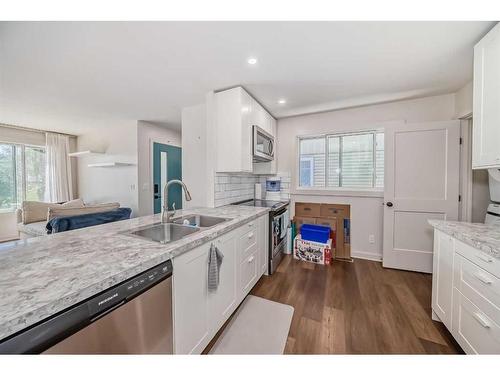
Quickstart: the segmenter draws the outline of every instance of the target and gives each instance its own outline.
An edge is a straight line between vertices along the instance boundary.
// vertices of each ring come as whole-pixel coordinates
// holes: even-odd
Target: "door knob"
[[[389,207],[393,207],[393,203],[392,202],[388,202],[385,204]]]

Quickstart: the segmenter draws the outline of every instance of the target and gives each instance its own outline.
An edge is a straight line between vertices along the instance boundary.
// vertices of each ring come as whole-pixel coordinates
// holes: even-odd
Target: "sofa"
[[[111,203],[95,204],[89,205],[84,203],[83,199],[77,199],[62,203],[50,203],[30,201],[24,201],[21,208],[16,210],[17,227],[20,239],[24,239],[48,235],[46,227],[47,222],[56,217],[65,217],[89,214],[105,212],[114,210],[120,207],[120,203]]]

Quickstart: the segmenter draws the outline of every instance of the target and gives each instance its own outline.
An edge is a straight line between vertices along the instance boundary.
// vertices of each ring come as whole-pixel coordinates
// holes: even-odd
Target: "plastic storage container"
[[[312,224],[303,224],[300,229],[301,238],[304,240],[322,243],[327,243],[330,236],[330,231],[331,231],[330,227]]]

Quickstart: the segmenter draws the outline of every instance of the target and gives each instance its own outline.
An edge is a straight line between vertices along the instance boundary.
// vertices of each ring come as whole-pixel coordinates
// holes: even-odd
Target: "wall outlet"
[[[370,234],[368,240],[370,244],[374,244],[375,242],[375,237],[372,233],[371,236]]]

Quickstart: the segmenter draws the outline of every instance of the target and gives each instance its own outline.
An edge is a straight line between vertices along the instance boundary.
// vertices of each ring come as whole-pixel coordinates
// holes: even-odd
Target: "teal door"
[[[182,180],[182,154],[180,146],[179,147],[153,142],[153,173],[154,195],[154,213],[160,213],[163,202],[163,188],[167,182],[175,179]],[[176,209],[182,209],[182,197],[181,186],[174,184],[169,187],[168,195],[169,201],[169,210],[172,210],[172,204],[175,203]]]

